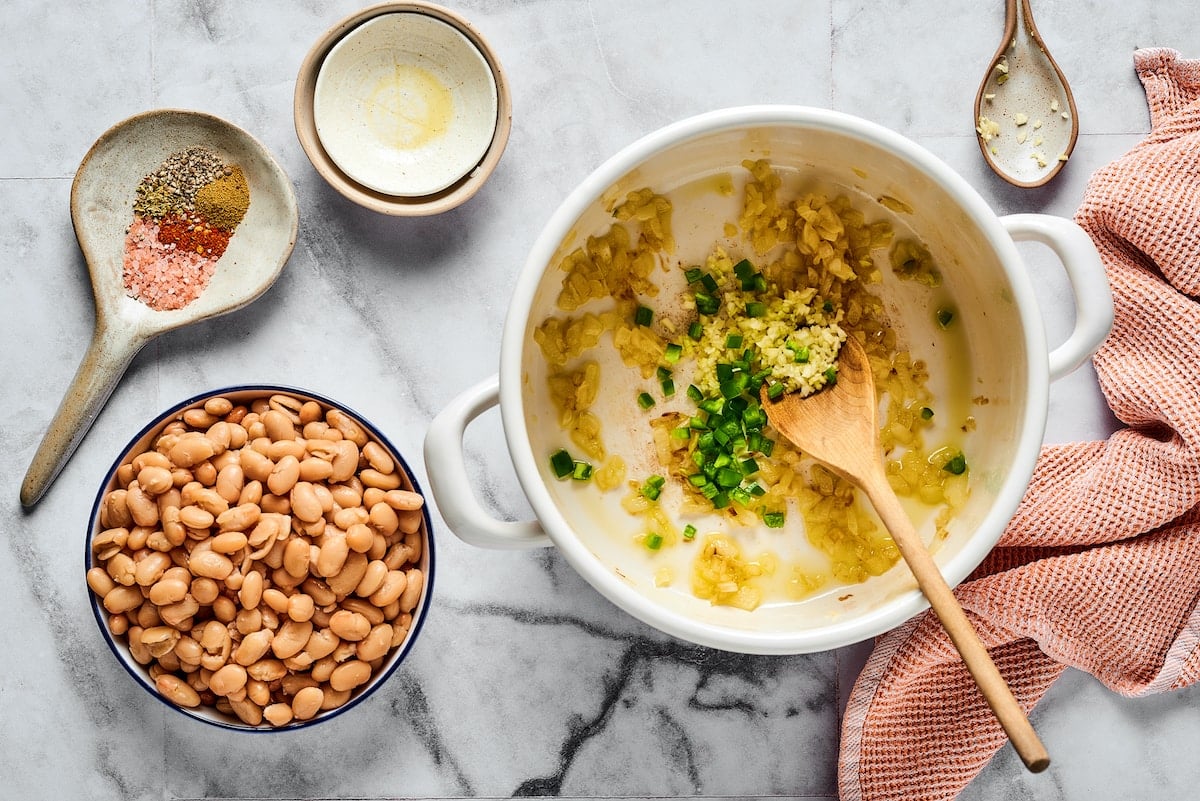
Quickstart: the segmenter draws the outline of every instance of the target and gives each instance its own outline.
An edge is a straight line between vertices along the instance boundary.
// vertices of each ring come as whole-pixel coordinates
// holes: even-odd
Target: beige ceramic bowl
[[[494,170],[508,141],[511,125],[511,99],[506,78],[491,48],[470,23],[450,10],[424,2],[382,3],[351,15],[333,26],[316,42],[301,66],[295,90],[294,113],[298,139],[319,174],[343,196],[374,211],[397,216],[418,216],[442,213],[472,198]]]

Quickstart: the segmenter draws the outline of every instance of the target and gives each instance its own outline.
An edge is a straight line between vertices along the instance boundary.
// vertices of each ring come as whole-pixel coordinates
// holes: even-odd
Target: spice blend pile
[[[159,311],[179,309],[194,301],[206,287],[237,226],[247,212],[250,201],[249,186],[240,167],[224,163],[218,155],[203,146],[194,146],[171,155],[139,183],[133,205],[134,218],[126,234],[123,264],[123,285],[130,296]]]

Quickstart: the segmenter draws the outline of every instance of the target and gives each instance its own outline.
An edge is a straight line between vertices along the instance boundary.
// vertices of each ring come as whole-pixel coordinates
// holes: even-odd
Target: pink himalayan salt
[[[158,311],[179,309],[194,301],[206,287],[215,271],[217,259],[189,251],[178,251],[175,244],[165,244],[158,241],[159,225],[152,220],[136,214],[125,238],[123,269],[123,282],[129,296]]]

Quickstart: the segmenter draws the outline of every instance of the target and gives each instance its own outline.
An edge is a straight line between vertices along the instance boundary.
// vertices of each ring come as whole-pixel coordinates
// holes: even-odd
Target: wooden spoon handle
[[[1040,772],[1050,764],[1049,755],[992,659],[888,483],[885,475],[878,471],[870,477],[862,476],[862,486],[899,549],[924,594],[947,632],[976,683],[1024,764],[1032,772]]]

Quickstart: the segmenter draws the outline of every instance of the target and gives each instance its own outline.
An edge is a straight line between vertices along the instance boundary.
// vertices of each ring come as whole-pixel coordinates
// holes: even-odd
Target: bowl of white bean
[[[430,602],[434,556],[430,520],[421,491],[403,457],[373,425],[341,404],[306,391],[255,384],[205,393],[175,404],[144,427],[119,454],[102,482],[91,513],[85,551],[86,579],[100,633],[119,662],[138,683],[160,701],[194,719],[232,730],[273,731],[309,726],[335,716],[363,701],[395,671],[414,644]]]

